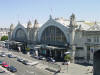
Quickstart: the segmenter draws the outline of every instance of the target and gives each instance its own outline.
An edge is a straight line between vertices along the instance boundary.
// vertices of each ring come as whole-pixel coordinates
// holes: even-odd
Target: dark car
[[[17,61],[22,62],[23,62],[23,59],[19,58],[17,58]]]
[[[48,62],[55,62],[55,60],[53,58],[49,57],[46,59]]]
[[[11,58],[15,58],[17,57],[10,54],[8,54],[8,57]]]
[[[7,69],[8,71],[13,72],[17,72],[17,69],[13,66],[9,66]]]
[[[27,60],[23,60],[22,63],[26,65],[29,65],[27,63],[29,62]]]
[[[39,59],[39,56],[34,56],[35,59]]]

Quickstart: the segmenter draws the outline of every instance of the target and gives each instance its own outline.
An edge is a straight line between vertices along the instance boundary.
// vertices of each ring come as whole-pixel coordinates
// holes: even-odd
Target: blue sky
[[[28,20],[31,20],[33,24],[34,23],[34,19],[36,19],[40,22],[38,23],[42,23],[42,24],[48,20],[50,13],[54,18],[56,17],[60,17],[69,18],[69,17],[73,12],[76,16],[77,20],[83,20],[96,21],[94,20],[100,21],[100,0],[0,0],[0,27],[9,27],[11,23],[12,23],[16,25],[19,20],[22,24],[26,24]]]

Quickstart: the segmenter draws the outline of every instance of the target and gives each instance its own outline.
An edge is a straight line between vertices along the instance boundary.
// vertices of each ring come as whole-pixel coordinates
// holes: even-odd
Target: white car
[[[38,64],[37,60],[36,62],[27,62],[27,65],[32,65],[30,66],[37,65]]]
[[[5,57],[7,55],[5,54],[0,54],[1,57]]]

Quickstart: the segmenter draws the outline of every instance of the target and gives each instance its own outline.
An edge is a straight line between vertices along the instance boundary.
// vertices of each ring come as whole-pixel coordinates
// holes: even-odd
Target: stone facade
[[[32,25],[30,21],[29,21],[26,28],[22,25],[19,22],[18,25],[14,28],[13,33],[12,31],[9,33],[12,33],[10,36],[12,40],[16,40],[17,41],[31,43],[35,42],[39,42],[44,44],[55,45],[69,45],[69,47],[68,51],[70,51],[72,55],[73,59],[73,63],[74,61],[75,63],[74,58],[77,60],[82,60],[82,62],[94,63],[93,62],[93,52],[94,52],[100,49],[99,47],[100,43],[100,28],[99,24],[92,22],[80,21],[76,21],[75,15],[73,13],[70,17],[70,20],[65,19],[63,18],[59,18],[53,19],[51,15],[50,18],[50,19],[40,27],[39,28],[39,24],[36,19],[32,28]]]

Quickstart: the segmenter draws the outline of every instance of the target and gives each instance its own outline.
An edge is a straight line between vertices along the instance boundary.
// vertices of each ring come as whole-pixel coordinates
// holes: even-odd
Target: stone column
[[[84,49],[85,61],[83,62],[87,62],[87,47],[88,46],[84,45]]]
[[[55,58],[57,55],[56,53],[57,53],[55,49]]]
[[[75,31],[72,27],[70,37],[70,41],[71,51],[72,63],[74,63],[75,51],[75,45],[74,41],[75,35]]]
[[[90,64],[93,64],[93,52],[95,48],[94,48],[94,46],[91,47],[90,49],[90,61],[89,61]],[[91,50],[91,49],[93,49]],[[93,50],[93,51],[92,50]]]
[[[75,61],[74,59],[75,55],[75,45],[72,45],[72,53],[71,51],[72,55],[71,53],[72,59],[72,63],[76,62]]]
[[[63,56],[63,51],[61,51],[61,59]]]
[[[50,49],[50,56],[52,56],[51,51]]]

